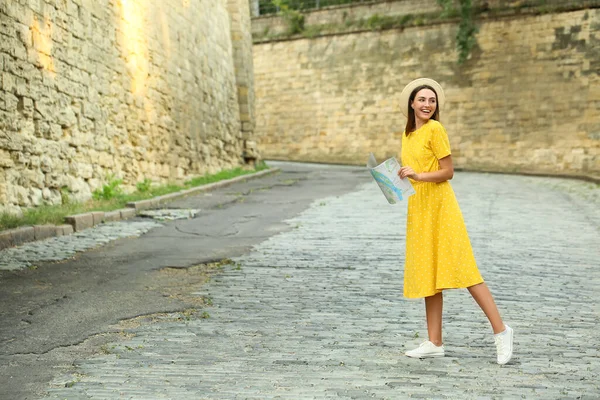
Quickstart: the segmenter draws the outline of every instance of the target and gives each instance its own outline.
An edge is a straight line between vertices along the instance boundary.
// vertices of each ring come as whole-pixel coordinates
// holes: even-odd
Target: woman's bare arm
[[[402,178],[407,177],[417,181],[429,182],[438,183],[444,182],[452,179],[454,172],[453,164],[452,160],[451,155],[449,155],[439,160],[440,170],[431,172],[423,172],[418,174],[413,171],[411,167],[402,167],[399,172],[399,176]]]

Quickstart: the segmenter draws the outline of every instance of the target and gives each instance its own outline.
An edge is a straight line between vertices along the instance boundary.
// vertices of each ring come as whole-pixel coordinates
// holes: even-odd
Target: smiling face
[[[421,125],[427,122],[434,114],[438,106],[437,101],[437,97],[434,91],[430,89],[424,88],[417,92],[413,101],[411,104],[411,107],[414,111],[415,118],[417,125]]]

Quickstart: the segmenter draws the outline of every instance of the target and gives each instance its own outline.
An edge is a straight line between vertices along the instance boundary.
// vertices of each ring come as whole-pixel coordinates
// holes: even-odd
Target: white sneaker
[[[499,334],[495,334],[495,342],[497,349],[497,364],[503,365],[509,362],[512,356],[513,352],[513,329],[506,325],[505,326],[505,331]]]
[[[444,357],[444,349],[443,345],[437,346],[428,340],[422,343],[419,347],[413,350],[408,351],[405,353],[408,357],[417,358]]]

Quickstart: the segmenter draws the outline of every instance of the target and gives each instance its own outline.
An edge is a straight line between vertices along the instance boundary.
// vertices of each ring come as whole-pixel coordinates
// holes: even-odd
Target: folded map
[[[395,204],[397,201],[416,193],[408,178],[400,179],[398,172],[401,167],[397,160],[393,157],[388,159],[382,163],[378,165],[375,156],[371,152],[367,163],[367,167],[386,198],[390,204]]]

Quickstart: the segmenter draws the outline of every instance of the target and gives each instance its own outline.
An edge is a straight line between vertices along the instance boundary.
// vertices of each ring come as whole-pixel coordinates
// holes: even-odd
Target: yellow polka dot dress
[[[450,182],[435,183],[415,181],[411,181],[416,193],[408,198],[408,208],[406,242],[406,254],[404,278],[404,296],[408,298],[418,298],[431,296],[445,289],[456,288],[465,288],[483,282],[477,267],[463,217]],[[411,166],[416,173],[436,171],[440,169],[438,160],[451,154],[448,137],[444,128],[438,121],[431,120],[409,135],[402,134],[402,166]]]

